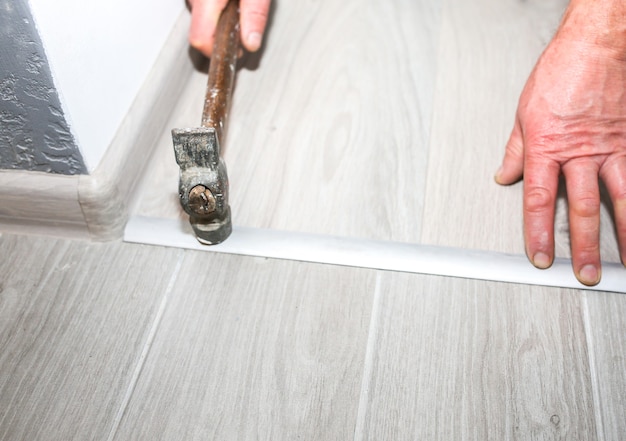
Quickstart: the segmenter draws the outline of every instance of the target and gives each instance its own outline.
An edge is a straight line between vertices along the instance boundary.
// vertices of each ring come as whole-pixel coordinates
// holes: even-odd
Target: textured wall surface
[[[87,172],[83,159],[63,114],[58,94],[54,86],[41,41],[37,32],[26,0],[0,0],[0,169],[19,169],[64,174],[78,174]]]
[[[56,88],[59,92],[65,114],[89,172],[96,170],[116,135],[142,85],[146,80],[175,23],[185,9],[185,0],[27,0],[39,34],[42,39]]]

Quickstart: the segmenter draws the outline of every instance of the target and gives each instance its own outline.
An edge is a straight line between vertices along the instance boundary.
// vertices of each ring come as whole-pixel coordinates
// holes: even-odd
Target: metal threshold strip
[[[620,263],[603,263],[602,281],[594,287],[588,287],[581,284],[573,276],[570,259],[557,259],[549,270],[540,270],[533,267],[524,256],[486,251],[341,237],[241,227],[234,227],[232,235],[227,241],[219,245],[207,246],[199,243],[187,221],[136,216],[130,219],[126,227],[124,241],[129,242],[222,253],[291,260],[393,271],[512,283],[626,293],[626,270]]]

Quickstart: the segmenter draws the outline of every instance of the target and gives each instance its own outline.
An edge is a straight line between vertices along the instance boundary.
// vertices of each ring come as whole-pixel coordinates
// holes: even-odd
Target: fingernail
[[[599,282],[600,274],[598,270],[594,265],[589,264],[582,267],[579,272],[579,279],[583,284],[588,285],[595,285]]]
[[[247,45],[247,49],[253,52],[259,49],[261,45],[262,37],[260,33],[256,32],[251,32],[253,33],[248,34],[246,41]]]
[[[537,268],[544,269],[548,268],[551,264],[551,260],[549,256],[546,254],[542,252],[537,252],[533,257],[532,262],[533,260],[533,265],[537,267]]]
[[[500,166],[494,175],[494,180],[498,183],[502,182],[501,181],[501,175],[504,167]]]

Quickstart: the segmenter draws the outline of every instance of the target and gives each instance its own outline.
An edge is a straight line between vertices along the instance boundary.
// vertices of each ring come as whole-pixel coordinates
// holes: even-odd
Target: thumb
[[[518,181],[522,178],[524,165],[524,141],[519,120],[517,120],[506,146],[505,155],[501,166],[495,174],[495,179],[498,184],[505,185],[509,185]]]
[[[241,30],[242,42],[244,46],[248,51],[255,52],[260,48],[265,28],[267,23],[270,5],[270,0],[241,0]]]

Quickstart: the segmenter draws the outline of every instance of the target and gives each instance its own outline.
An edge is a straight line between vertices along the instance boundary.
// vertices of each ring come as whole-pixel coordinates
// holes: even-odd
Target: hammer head
[[[182,207],[190,216],[190,222],[198,240],[205,244],[217,244],[222,242],[230,235],[232,228],[230,209],[228,202],[228,178],[225,164],[219,155],[219,141],[214,128],[199,127],[201,128],[173,129],[172,134],[176,161],[180,167],[179,188],[179,196]]]

